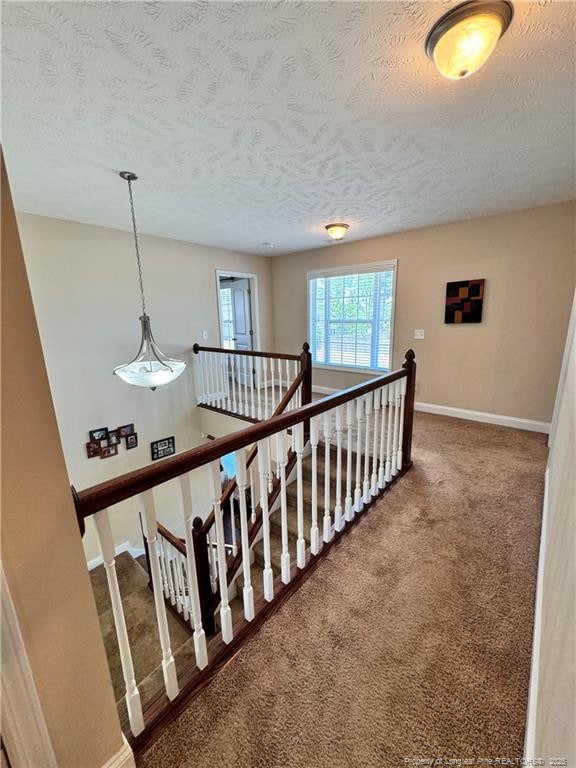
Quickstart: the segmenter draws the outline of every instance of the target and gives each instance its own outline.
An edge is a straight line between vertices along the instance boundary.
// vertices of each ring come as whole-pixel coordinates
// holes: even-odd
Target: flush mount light
[[[428,35],[425,46],[427,55],[434,61],[441,74],[449,79],[463,79],[478,71],[491,55],[498,41],[508,28],[513,16],[513,4],[504,0],[471,0],[455,7],[438,20]]]
[[[156,343],[152,334],[150,320],[146,312],[145,298],[143,284],[142,269],[136,225],[132,189],[132,182],[137,180],[137,176],[131,172],[123,171],[118,175],[128,183],[128,188],[135,247],[142,308],[142,314],[139,319],[141,326],[141,341],[139,350],[135,358],[130,362],[115,368],[113,373],[127,383],[136,386],[149,388],[153,390],[174,380],[182,373],[186,365],[184,361],[170,359],[161,352]]]
[[[332,223],[325,226],[325,228],[331,238],[335,240],[341,240],[346,234],[349,228],[349,225],[345,223]]]

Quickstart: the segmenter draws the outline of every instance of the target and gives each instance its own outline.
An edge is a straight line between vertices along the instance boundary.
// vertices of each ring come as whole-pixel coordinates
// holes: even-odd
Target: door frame
[[[221,313],[222,313],[220,291],[220,277],[226,277],[245,278],[251,280],[251,294],[250,296],[251,318],[253,334],[253,350],[260,350],[260,321],[259,302],[258,275],[254,273],[248,273],[220,268],[215,270],[215,276],[217,299],[218,325],[218,332],[220,343],[220,347],[223,347]]]

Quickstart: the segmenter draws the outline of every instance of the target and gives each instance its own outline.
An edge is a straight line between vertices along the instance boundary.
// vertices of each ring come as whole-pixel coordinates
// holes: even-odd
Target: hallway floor
[[[514,758],[522,756],[530,661],[536,572],[547,436],[417,412],[413,456],[415,466],[330,553],[313,574],[138,760],[139,768],[221,766],[243,768],[381,768],[410,765],[427,758]]]

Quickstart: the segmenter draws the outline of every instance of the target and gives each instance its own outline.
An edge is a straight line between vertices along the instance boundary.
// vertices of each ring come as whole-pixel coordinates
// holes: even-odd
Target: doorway
[[[257,348],[258,343],[257,310],[256,302],[257,294],[257,275],[217,270],[217,283],[219,316],[220,338],[222,348],[234,350],[252,350]]]

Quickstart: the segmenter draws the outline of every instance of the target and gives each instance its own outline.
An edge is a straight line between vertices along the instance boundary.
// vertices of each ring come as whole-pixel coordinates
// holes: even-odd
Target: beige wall
[[[531,694],[528,727],[529,740],[527,757],[566,758],[568,766],[576,766],[576,738],[574,726],[576,719],[576,529],[576,342],[575,334],[576,303],[575,297],[574,319],[567,345],[564,379],[561,383],[556,411],[556,424],[551,439],[546,488],[546,509],[544,514],[538,589],[542,609],[536,613],[541,627],[538,652],[534,661],[532,685],[537,680],[536,690]]]
[[[2,561],[24,639],[33,675],[59,768],[98,768],[123,746],[109,674],[76,520],[36,323],[7,182],[2,162],[2,528]]]
[[[134,357],[139,343],[139,299],[132,233],[19,213],[18,223],[68,471],[72,484],[81,489],[150,463],[150,441],[175,434],[177,451],[185,450],[200,442],[200,424],[191,365],[175,383],[154,392],[128,386],[112,374],[113,367]],[[218,318],[215,269],[221,268],[258,274],[261,347],[267,349],[272,343],[271,259],[149,236],[140,237],[148,309],[156,338],[163,352],[191,360],[193,342],[219,346]],[[89,429],[134,422],[139,436],[139,448],[127,451],[121,446],[118,457],[86,459],[85,446]],[[112,514],[115,543],[139,541],[139,528],[135,506],[130,504]],[[167,487],[159,507],[160,519],[177,531],[179,514]],[[84,538],[88,560],[99,554],[91,523]],[[203,330],[209,331],[208,341],[202,341]]]
[[[576,270],[574,217],[576,204],[566,203],[407,232],[358,242],[343,243],[318,250],[276,257],[273,261],[273,280],[275,347],[285,351],[297,348],[307,336],[306,271],[397,258],[398,262],[394,347],[394,367],[400,366],[406,348],[414,348],[418,365],[417,401],[547,422],[551,417]],[[485,277],[486,281],[483,322],[477,325],[444,325],[445,282]],[[329,387],[346,387],[367,377],[358,374],[314,369],[314,383]],[[424,341],[413,339],[415,328],[425,329]]]

